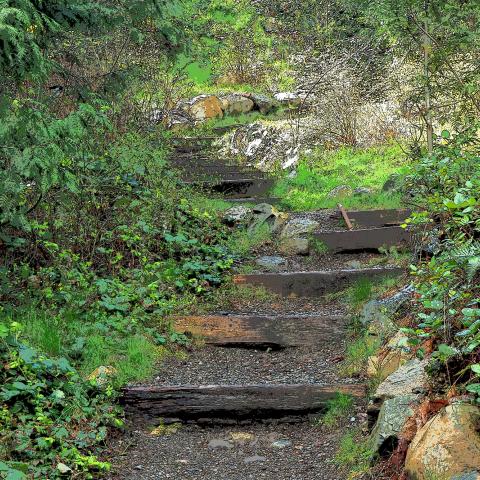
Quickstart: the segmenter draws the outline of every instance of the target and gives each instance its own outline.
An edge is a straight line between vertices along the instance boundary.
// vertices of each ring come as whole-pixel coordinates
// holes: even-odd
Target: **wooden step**
[[[392,267],[390,268],[376,268],[345,270],[278,273],[267,273],[243,275],[238,275],[234,277],[234,282],[239,285],[251,285],[262,286],[273,292],[286,297],[320,297],[333,292],[338,292],[351,285],[358,280],[366,278],[375,281],[379,278],[386,277],[400,276],[405,270],[399,267]]]
[[[389,248],[393,247],[406,248],[411,240],[411,235],[410,231],[399,226],[391,226],[379,228],[364,229],[345,231],[313,232],[313,237],[327,246],[329,250],[338,253],[365,250],[377,250],[383,247]]]
[[[333,399],[340,393],[351,395],[357,398],[363,398],[366,393],[365,386],[360,384],[343,384],[325,385],[311,384],[293,385],[287,384],[273,385],[264,384],[260,385],[216,385],[194,386],[146,386],[128,387],[123,390],[122,402],[125,406],[127,414],[152,418],[177,418],[182,420],[221,419],[239,420],[244,419],[256,420],[271,418],[283,418],[294,415],[304,415],[324,410],[328,401]]]
[[[412,211],[408,209],[385,209],[383,210],[373,210],[351,211],[347,211],[349,218],[355,225],[365,227],[380,227],[392,225],[400,225],[411,215]],[[338,213],[338,218],[342,219],[341,213]]]
[[[274,180],[269,178],[244,178],[242,179],[203,181],[186,181],[187,184],[196,184],[217,193],[221,194],[227,198],[246,198],[265,195],[274,186]]]
[[[188,332],[196,336],[198,335],[204,337],[207,344],[222,346],[264,347],[280,348],[319,345],[329,343],[334,338],[344,335],[348,319],[344,316],[338,315],[325,315],[321,316],[315,315],[295,316],[283,315],[275,316],[243,315],[218,315],[216,316],[195,316],[177,317],[174,321],[174,327],[176,331],[184,333]]]

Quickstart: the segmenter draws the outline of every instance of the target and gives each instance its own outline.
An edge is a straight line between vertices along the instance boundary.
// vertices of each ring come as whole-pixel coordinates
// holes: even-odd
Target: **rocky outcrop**
[[[448,406],[425,424],[416,434],[408,449],[405,465],[406,471],[413,480],[428,480],[433,478],[448,479],[477,478],[480,467],[480,437],[479,433],[480,417],[480,409],[473,405],[458,403]]]
[[[222,104],[218,97],[211,95],[201,95],[196,97],[195,97],[188,101],[181,104],[181,107],[196,121],[202,121],[215,118],[223,118],[223,113]]]
[[[398,444],[400,434],[407,419],[414,414],[413,406],[418,405],[419,395],[409,395],[399,396],[385,401],[382,406],[379,413],[376,425],[371,434],[371,440],[372,448],[382,456],[387,456],[392,453]]]
[[[224,114],[227,115],[245,114],[253,110],[255,104],[253,100],[244,95],[240,94],[233,93],[219,97]]]

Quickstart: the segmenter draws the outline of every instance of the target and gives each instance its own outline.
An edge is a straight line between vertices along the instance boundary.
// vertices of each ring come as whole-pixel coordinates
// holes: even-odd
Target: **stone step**
[[[322,242],[330,251],[338,253],[359,251],[364,250],[377,250],[383,247],[388,248],[395,247],[407,249],[411,239],[411,231],[398,226],[354,230],[321,232],[314,232],[313,237],[317,240]]]
[[[355,225],[363,227],[380,227],[392,225],[400,225],[411,215],[412,211],[408,209],[385,209],[381,210],[372,210],[350,211],[346,211],[350,219]],[[335,216],[342,220],[342,216],[339,211]]]
[[[121,402],[125,405],[126,413],[136,418],[143,417],[153,419],[171,419],[205,421],[220,423],[226,420],[234,421],[245,420],[280,419],[295,416],[312,414],[325,410],[327,403],[341,393],[350,395],[356,398],[363,398],[367,392],[363,384],[336,384],[332,385],[304,384],[297,385],[285,384],[272,385],[268,384],[253,385],[145,386],[126,387],[123,391]]]
[[[265,347],[280,348],[308,346],[318,346],[331,342],[334,336],[344,336],[348,318],[342,315],[310,315],[298,316],[284,315],[272,316],[250,315],[213,315],[209,316],[188,316],[175,318],[174,323],[175,331],[202,336],[207,344],[218,346],[246,347],[267,348]]]
[[[275,293],[285,297],[321,297],[328,293],[339,292],[361,279],[370,279],[375,282],[380,278],[400,276],[405,270],[399,267],[391,267],[389,268],[373,268],[326,271],[315,271],[280,273],[267,273],[243,275],[238,275],[234,277],[234,282],[239,285],[247,285],[262,286]]]

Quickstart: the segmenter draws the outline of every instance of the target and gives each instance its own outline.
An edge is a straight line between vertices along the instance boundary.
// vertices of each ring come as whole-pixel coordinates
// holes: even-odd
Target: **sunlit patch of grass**
[[[273,195],[281,198],[284,206],[294,210],[312,210],[324,208],[335,208],[339,202],[347,208],[369,209],[380,208],[398,208],[402,202],[400,194],[381,191],[383,185],[392,174],[403,173],[407,164],[403,153],[398,145],[387,145],[379,147],[372,147],[367,149],[341,148],[335,151],[326,151],[318,148],[301,161],[295,178],[285,178],[279,181],[273,191]],[[336,187],[341,185],[349,186],[353,190],[359,187],[367,187],[373,189],[373,193],[368,194],[332,197],[328,194]]]

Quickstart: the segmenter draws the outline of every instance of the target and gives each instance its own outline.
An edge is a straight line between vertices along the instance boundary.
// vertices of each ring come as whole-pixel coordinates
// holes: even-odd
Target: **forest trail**
[[[378,248],[384,245],[398,245],[408,240],[397,226],[405,212],[391,211],[352,214],[357,227],[349,232],[337,211],[292,213],[290,218],[314,218],[321,224],[314,234],[327,246],[327,251],[315,258],[287,256],[284,264],[274,272],[258,267],[256,272],[235,276],[235,284],[248,286],[261,286],[268,293],[259,300],[253,296],[239,299],[234,308],[205,315],[182,316],[177,319],[175,328],[203,336],[206,345],[196,349],[186,358],[171,357],[165,361],[149,384],[128,386],[124,392],[124,401],[130,420],[129,433],[116,443],[112,479],[244,480],[251,479],[286,480],[341,480],[347,478],[334,460],[342,435],[346,428],[365,426],[364,403],[366,391],[363,379],[340,376],[338,367],[345,354],[348,338],[349,312],[342,298],[346,289],[362,278],[377,282],[384,278],[401,274],[402,270],[394,266],[377,264]],[[177,144],[173,159],[187,181],[208,183],[211,189],[229,199],[260,203],[266,201],[272,179],[254,169],[227,164],[212,153],[211,138],[196,138]],[[348,395],[354,405],[335,428],[324,427],[317,419],[340,394]],[[265,254],[272,257],[280,254],[267,248]]]

